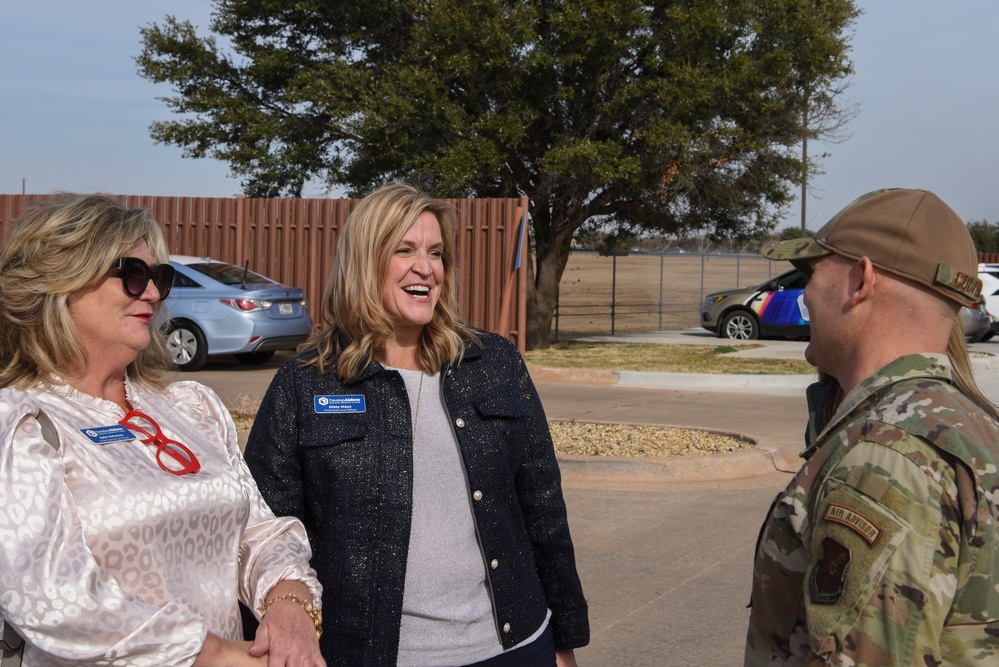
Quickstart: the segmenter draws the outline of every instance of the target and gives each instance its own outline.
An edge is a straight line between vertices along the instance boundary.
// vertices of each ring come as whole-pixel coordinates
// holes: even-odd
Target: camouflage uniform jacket
[[[999,440],[999,424],[951,385],[950,365],[944,355],[903,356],[865,380],[846,395],[831,421],[802,455],[806,463],[774,501],[756,547],[750,621],[744,665],[925,665],[999,665],[999,533],[999,479],[996,445]]]

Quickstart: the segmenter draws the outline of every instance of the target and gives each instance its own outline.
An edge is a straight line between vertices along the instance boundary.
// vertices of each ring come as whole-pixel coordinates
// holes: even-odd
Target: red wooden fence
[[[317,326],[322,326],[320,302],[332,262],[338,230],[359,200],[347,199],[268,199],[169,197],[111,195],[131,208],[148,208],[164,229],[171,253],[209,257],[242,266],[248,260],[250,268],[275,280],[304,289]],[[516,199],[470,199],[448,200],[459,211],[459,232],[457,241],[459,298],[462,315],[470,324],[508,337],[522,353],[526,350],[527,236],[527,197]],[[50,197],[46,195],[0,195],[0,233],[5,239],[7,228],[29,201]]]

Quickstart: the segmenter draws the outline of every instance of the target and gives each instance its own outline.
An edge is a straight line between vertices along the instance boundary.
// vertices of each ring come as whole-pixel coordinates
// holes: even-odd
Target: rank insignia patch
[[[845,588],[846,574],[851,558],[850,550],[831,537],[824,537],[822,544],[822,556],[817,562],[810,575],[809,586],[812,602],[816,604],[834,604],[839,601],[843,594]]]

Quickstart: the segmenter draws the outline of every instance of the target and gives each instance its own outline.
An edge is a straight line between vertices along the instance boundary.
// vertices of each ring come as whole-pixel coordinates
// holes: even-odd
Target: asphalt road
[[[637,476],[625,473],[587,474],[587,466],[574,466],[565,471],[563,483],[580,574],[590,604],[591,644],[576,652],[580,666],[633,667],[741,664],[754,546],[758,527],[774,495],[791,476],[773,470],[763,475],[754,467],[750,476],[716,480],[711,467],[678,477],[669,473]],[[698,427],[740,433],[793,450],[798,447],[806,414],[804,398],[710,391],[681,391],[650,387],[538,380],[536,384],[549,418]],[[181,376],[211,385],[231,407],[249,406],[260,400],[278,364],[251,367],[224,360],[211,362],[205,370]]]

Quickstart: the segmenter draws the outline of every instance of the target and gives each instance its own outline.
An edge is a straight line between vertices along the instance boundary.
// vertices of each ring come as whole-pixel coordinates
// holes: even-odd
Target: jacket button
[[[490,563],[490,567],[494,570],[498,568],[499,562],[497,559],[493,559]]]
[[[477,501],[481,500],[483,496],[482,492],[480,490],[476,490],[472,495],[473,499]]]
[[[462,428],[465,426],[465,422],[462,418],[458,418],[455,422],[456,426],[460,428]]]
[[[504,633],[508,633],[511,631],[511,627],[510,623],[505,623],[502,628]]]

